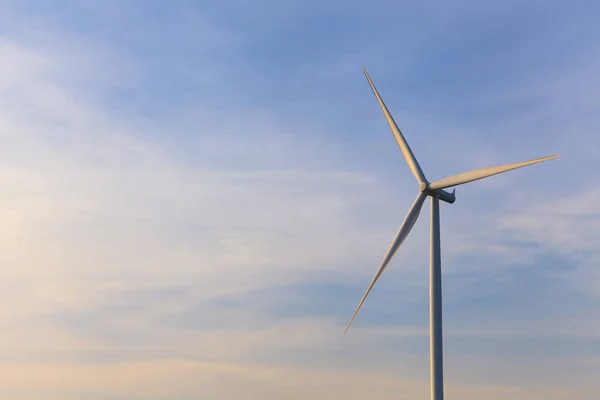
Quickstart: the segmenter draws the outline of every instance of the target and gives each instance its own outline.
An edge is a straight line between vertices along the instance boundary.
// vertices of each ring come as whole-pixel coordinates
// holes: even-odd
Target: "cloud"
[[[122,364],[117,366],[95,365],[74,368],[68,365],[52,368],[44,366],[32,368],[14,366],[3,375],[2,386],[15,393],[25,394],[26,398],[34,398],[26,395],[43,389],[46,394],[57,394],[66,398],[81,398],[80,396],[93,396],[87,398],[122,398],[126,396],[153,398],[195,398],[199,396],[213,396],[225,399],[230,399],[249,394],[266,398],[282,396],[293,399],[300,399],[306,396],[332,396],[357,399],[373,394],[381,398],[410,398],[426,395],[426,385],[388,375],[354,374],[317,370],[311,371],[269,366],[194,363],[177,360],[165,360],[147,364]],[[519,399],[565,399],[572,395],[587,399],[593,393],[589,388],[567,389],[558,385],[551,386],[513,387],[509,386],[479,387],[450,386],[448,395],[469,399],[484,397],[499,399],[509,396]],[[69,397],[74,392],[81,395]]]
[[[555,272],[561,277],[568,279],[585,292],[597,296],[599,277],[596,271],[596,266],[600,259],[597,244],[600,239],[599,232],[600,222],[596,205],[600,199],[600,193],[594,188],[589,188],[576,193],[544,199],[534,207],[525,207],[504,219],[497,221],[497,225],[504,231],[519,238],[526,238],[540,244],[540,251],[551,254],[557,254],[569,259],[571,263],[569,267]]]

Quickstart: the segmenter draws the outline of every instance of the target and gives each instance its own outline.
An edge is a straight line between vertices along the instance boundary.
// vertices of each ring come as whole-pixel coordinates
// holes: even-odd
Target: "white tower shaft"
[[[441,265],[440,226],[439,199],[436,195],[431,196],[431,221],[430,244],[430,374],[431,400],[443,400],[443,351],[442,328],[442,288]]]

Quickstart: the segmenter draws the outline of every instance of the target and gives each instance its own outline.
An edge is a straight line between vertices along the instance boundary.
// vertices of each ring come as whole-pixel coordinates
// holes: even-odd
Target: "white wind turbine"
[[[481,169],[450,176],[433,183],[429,183],[406,141],[376,89],[365,69],[362,69],[377,99],[390,128],[403,155],[409,167],[419,184],[419,193],[416,198],[382,262],[375,274],[353,315],[344,333],[346,333],[367,297],[397,250],[403,242],[416,222],[423,204],[427,196],[431,197],[430,266],[430,374],[431,400],[443,400],[442,297],[440,235],[439,206],[440,199],[448,203],[455,203],[455,189],[449,194],[445,189],[488,177],[522,167],[557,158],[558,155],[551,156],[518,163]]]

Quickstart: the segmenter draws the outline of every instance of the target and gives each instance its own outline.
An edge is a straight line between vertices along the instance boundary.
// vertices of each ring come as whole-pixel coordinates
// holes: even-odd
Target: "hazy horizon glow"
[[[594,400],[600,388],[596,377],[600,362],[600,210],[600,169],[600,49],[599,5],[582,2],[453,1],[439,6],[430,2],[346,1],[175,1],[65,1],[17,0],[0,2],[0,252],[0,397],[14,399],[299,399],[337,397],[348,399],[411,399],[428,397],[428,213],[426,209],[345,336],[342,332],[416,194],[417,186],[397,147],[360,68],[365,66],[430,181],[472,169],[560,154],[562,158],[459,187],[455,205],[441,204],[446,390],[448,399]]]

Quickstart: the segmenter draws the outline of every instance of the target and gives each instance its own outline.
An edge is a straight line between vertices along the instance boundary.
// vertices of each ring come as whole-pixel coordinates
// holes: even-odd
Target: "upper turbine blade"
[[[420,192],[406,216],[404,221],[382,262],[369,285],[364,295],[354,313],[344,332],[346,333],[355,318],[370,292],[394,255],[397,250],[406,238],[417,220],[424,201],[427,195]]]
[[[456,186],[495,175],[515,169],[534,164],[553,159],[558,158],[559,154],[551,156],[540,158],[523,162],[475,170],[459,174],[442,179],[429,185],[429,190],[435,190],[444,189],[449,187]]]
[[[370,78],[365,68],[362,69],[377,99],[389,126],[406,161],[413,174],[419,183],[427,182],[423,172],[404,137],[379,94]]]

